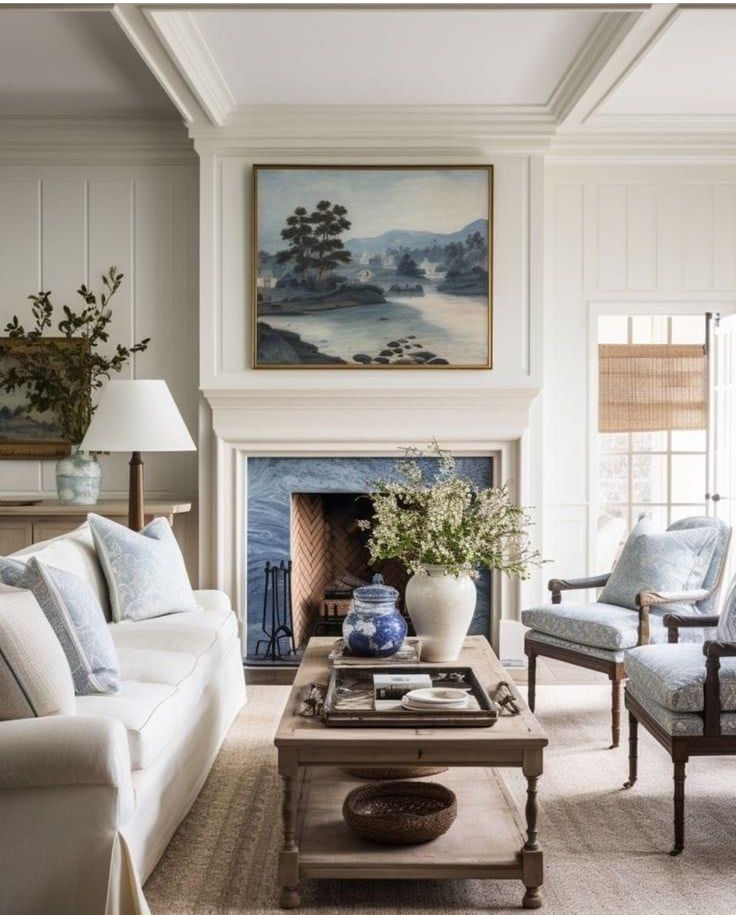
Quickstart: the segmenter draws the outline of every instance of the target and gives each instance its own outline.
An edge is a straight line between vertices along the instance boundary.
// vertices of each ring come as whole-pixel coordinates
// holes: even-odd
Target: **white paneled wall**
[[[148,351],[137,356],[124,375],[165,378],[195,439],[198,427],[197,160],[191,164],[39,165],[0,165],[0,326],[14,314],[28,324],[31,308],[27,296],[42,289],[51,291],[58,311],[65,302],[73,306],[82,301],[74,292],[83,281],[98,289],[100,274],[114,263],[125,275],[124,284],[114,298],[110,350],[119,342],[127,345],[146,336],[152,337]],[[152,496],[196,497],[197,455],[146,455],[146,491]],[[0,461],[0,495],[22,494],[51,497],[55,494],[54,461]],[[103,457],[103,490],[110,496],[127,495],[127,460],[122,454]]]
[[[624,165],[612,166],[550,165],[546,171],[546,288],[544,322],[544,555],[552,561],[544,574],[570,577],[603,570],[593,568],[595,552],[595,460],[594,441],[597,386],[592,359],[598,313],[702,313],[713,310],[731,310],[736,304],[736,168],[725,165]]]

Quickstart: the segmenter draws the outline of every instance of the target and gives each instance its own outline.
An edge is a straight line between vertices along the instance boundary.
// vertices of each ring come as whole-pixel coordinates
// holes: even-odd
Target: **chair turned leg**
[[[536,661],[537,657],[535,653],[529,651],[528,658],[528,706],[530,711],[534,712],[535,708],[536,678]]]
[[[610,749],[618,748],[620,743],[621,705],[622,680],[613,676],[611,680],[612,688],[612,722],[611,726],[612,740]]]
[[[624,788],[631,788],[637,782],[638,750],[638,721],[630,711],[629,713],[629,776],[628,781],[624,783]]]
[[[685,790],[685,770],[686,762],[674,762],[674,846],[669,855],[676,856],[680,854],[684,847],[684,812]]]

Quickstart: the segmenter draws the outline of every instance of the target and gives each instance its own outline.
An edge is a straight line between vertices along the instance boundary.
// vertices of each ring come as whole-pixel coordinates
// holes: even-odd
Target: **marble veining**
[[[261,635],[265,562],[287,561],[290,555],[291,493],[367,493],[376,479],[397,479],[397,459],[388,457],[349,457],[315,458],[247,457],[247,498],[246,513],[247,535],[247,654],[254,654],[256,641]],[[491,608],[490,574],[484,571],[476,581],[478,596],[475,614],[470,629],[471,634],[489,635]],[[458,472],[479,487],[493,485],[492,457],[458,457],[457,463]],[[436,465],[436,459],[427,458],[422,461],[429,474]]]

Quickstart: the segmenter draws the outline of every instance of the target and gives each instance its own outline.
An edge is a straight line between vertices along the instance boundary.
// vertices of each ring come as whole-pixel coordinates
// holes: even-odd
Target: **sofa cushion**
[[[220,608],[215,610],[201,610],[136,622],[126,621],[109,627],[114,641],[119,650],[130,648],[146,648],[190,654],[198,658],[205,654],[215,643],[224,651],[237,636],[237,619],[230,609]]]
[[[237,621],[231,610],[203,610],[136,622],[129,621],[108,626],[119,652],[123,683],[120,697],[83,697],[77,700],[78,713],[83,714],[101,714],[118,718],[127,728],[132,769],[144,769],[152,764],[181,727],[186,724],[220,662],[237,639]]]
[[[91,527],[97,553],[109,589],[112,618],[116,623],[125,620],[137,621],[169,614],[195,610],[197,605],[189,580],[181,550],[166,518],[155,518],[138,533],[99,515],[91,514],[87,517]]]
[[[45,564],[71,573],[83,579],[92,590],[100,604],[107,620],[110,620],[110,606],[108,590],[104,575],[97,556],[89,522],[85,523],[72,531],[59,537],[37,543],[13,554],[12,558],[26,563],[34,556]]]
[[[637,647],[626,652],[624,661],[627,674],[639,694],[645,694],[659,704],[673,711],[698,712],[704,709],[704,698],[703,689],[706,672],[705,660],[701,644],[663,644]],[[722,658],[720,673],[721,695],[721,708],[725,711],[736,711],[736,658]]]
[[[35,597],[28,591],[0,585],[0,721],[60,714],[73,714],[75,710],[74,686],[69,665],[59,642]]]
[[[600,602],[636,609],[636,597],[642,590],[652,590],[656,592],[676,592],[687,591],[701,588],[709,568],[718,540],[716,531],[705,526],[691,529],[672,531],[657,534],[637,533],[635,528],[625,545],[620,558],[599,596]],[[670,612],[687,610],[690,606],[672,604],[667,606]]]

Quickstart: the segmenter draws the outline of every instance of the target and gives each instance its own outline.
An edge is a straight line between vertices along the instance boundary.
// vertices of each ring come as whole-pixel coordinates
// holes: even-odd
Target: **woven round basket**
[[[347,767],[343,769],[347,774],[364,779],[384,780],[409,779],[437,775],[447,771],[447,767],[409,766],[405,767],[383,767],[373,768]]]
[[[448,831],[457,816],[457,801],[454,792],[440,784],[431,782],[388,782],[359,786],[346,796],[343,806],[343,816],[349,827],[363,838],[376,843],[392,845],[408,845],[424,843],[437,838]]]

